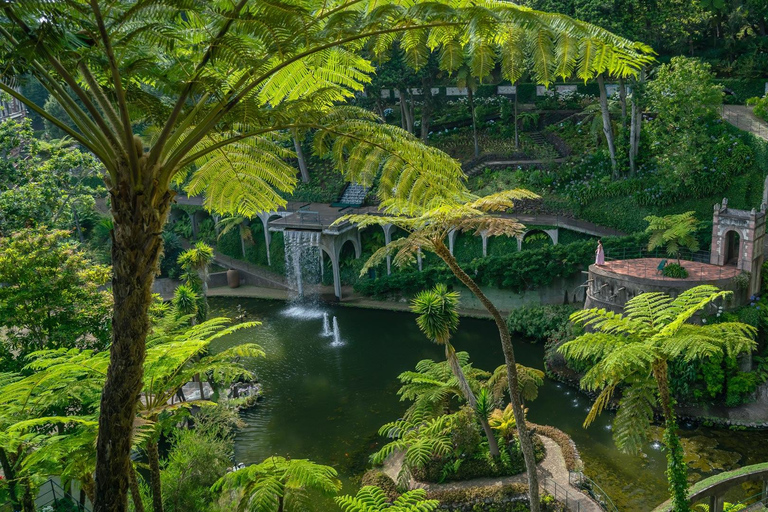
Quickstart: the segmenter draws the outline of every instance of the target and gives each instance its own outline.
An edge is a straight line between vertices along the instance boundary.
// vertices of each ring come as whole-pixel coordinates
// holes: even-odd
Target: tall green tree
[[[109,343],[109,320],[112,303],[109,293],[101,289],[107,282],[110,272],[108,267],[94,264],[72,239],[68,231],[42,229],[22,230],[0,238],[0,302],[0,326],[4,330],[0,336],[0,357],[6,370],[19,369],[26,355],[37,350],[75,347],[104,349]]]
[[[412,301],[411,310],[418,315],[416,321],[421,331],[433,342],[444,347],[446,359],[457,382],[462,395],[470,406],[476,412],[488,442],[491,456],[495,458],[500,454],[497,440],[488,423],[487,417],[478,410],[478,404],[474,392],[468,382],[455,349],[450,341],[452,333],[458,328],[459,318],[457,310],[459,299],[459,292],[449,292],[446,284],[437,284],[434,289],[421,292]]]
[[[112,253],[114,298],[112,360],[102,397],[96,473],[96,512],[125,511],[133,420],[141,386],[152,284],[162,246],[161,234],[174,194],[171,183],[184,180],[188,194],[206,193],[206,206],[223,214],[253,215],[286,204],[280,193],[292,191],[296,183],[296,171],[285,161],[296,155],[286,147],[292,130],[315,130],[315,152],[331,155],[349,179],[366,185],[379,178],[378,195],[423,203],[438,195],[451,194],[463,186],[460,166],[439,151],[427,148],[401,129],[382,124],[375,114],[341,104],[369,81],[374,67],[355,52],[366,46],[379,56],[399,40],[409,63],[418,69],[430,50],[439,51],[444,62],[468,48],[496,49],[506,78],[518,76],[526,56],[532,57],[536,79],[549,83],[556,75],[588,77],[606,70],[628,76],[650,60],[650,48],[564,16],[535,12],[512,3],[481,0],[470,5],[460,0],[444,0],[429,4],[371,0],[322,2],[310,0],[278,5],[251,0],[90,0],[59,2],[33,0],[1,4],[0,48],[8,79],[34,76],[62,107],[68,119],[59,119],[3,81],[0,88],[75,140],[103,162],[114,223]]]
[[[592,364],[581,380],[581,388],[599,393],[585,421],[587,427],[610,402],[616,389],[622,389],[613,428],[614,439],[619,449],[632,453],[639,453],[647,441],[649,428],[654,416],[654,408],[660,408],[664,419],[664,442],[667,452],[667,478],[675,512],[689,511],[687,470],[683,450],[678,437],[674,402],[669,389],[669,361],[680,358],[688,364],[725,356],[732,357],[755,349],[756,328],[739,322],[698,325],[689,321],[714,301],[723,299],[732,294],[705,284],[688,290],[674,298],[662,293],[643,293],[628,301],[623,314],[617,314],[601,309],[590,309],[577,312],[570,317],[573,322],[591,330],[557,349],[569,360]]]

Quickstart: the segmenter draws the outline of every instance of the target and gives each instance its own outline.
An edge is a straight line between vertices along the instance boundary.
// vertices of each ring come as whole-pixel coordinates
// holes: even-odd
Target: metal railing
[[[559,484],[552,479],[544,478],[541,484],[556,500],[564,504],[567,511],[574,512],[582,512],[581,502],[576,495],[574,490]]]
[[[609,496],[598,484],[579,471],[569,471],[569,483],[573,486],[584,490],[600,507],[602,509],[608,512],[618,512],[618,509]]]
[[[761,492],[754,495],[748,497],[733,505],[735,509],[739,504],[744,506],[747,508],[740,509],[745,512],[747,511],[754,512],[760,512],[768,510],[768,495],[761,491]]]
[[[50,479],[40,488],[40,492],[35,500],[35,507],[39,510],[44,510],[46,506],[51,508],[55,511],[92,512],[89,508],[71,495],[52,479]]]

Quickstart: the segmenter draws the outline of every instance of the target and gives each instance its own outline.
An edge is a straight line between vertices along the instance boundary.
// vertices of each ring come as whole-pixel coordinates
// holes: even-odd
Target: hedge
[[[585,268],[593,262],[596,245],[592,240],[563,245],[547,246],[534,250],[525,250],[501,256],[492,256],[476,259],[465,265],[465,269],[479,284],[519,292],[547,285],[557,278],[568,277]],[[382,276],[375,279],[361,278],[355,285],[355,290],[365,295],[380,297],[395,295],[411,295],[440,283],[457,285],[458,281],[447,268],[442,266],[427,267],[421,272],[414,270],[397,270],[388,276]],[[647,236],[642,234],[623,237],[612,237],[603,239],[606,255],[619,254],[625,249],[635,249],[647,243]]]

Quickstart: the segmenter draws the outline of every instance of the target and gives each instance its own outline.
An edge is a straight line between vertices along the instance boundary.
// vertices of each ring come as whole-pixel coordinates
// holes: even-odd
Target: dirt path
[[[591,498],[569,483],[569,475],[561,449],[556,442],[546,436],[539,436],[543,443],[546,450],[546,456],[538,465],[538,472],[541,486],[549,493],[565,504],[568,511],[589,512],[599,512],[603,509]],[[481,478],[441,484],[420,482],[413,480],[409,483],[409,488],[422,488],[428,491],[443,491],[460,490],[475,487],[500,487],[507,484],[520,483],[527,483],[527,476],[522,474],[506,477]],[[398,452],[384,462],[383,472],[396,482],[404,456],[404,452]]]

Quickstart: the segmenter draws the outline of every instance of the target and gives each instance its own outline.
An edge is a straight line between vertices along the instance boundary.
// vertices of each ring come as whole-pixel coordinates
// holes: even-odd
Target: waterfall
[[[332,342],[332,346],[341,346],[344,344],[341,340],[339,328],[337,319],[334,315],[333,320],[333,337],[334,341]]]
[[[285,267],[286,277],[289,287],[297,292],[298,298],[305,297],[305,284],[313,285],[320,282],[320,269],[318,253],[319,252],[320,232],[316,231],[284,230],[285,254]]]
[[[333,334],[330,328],[329,321],[329,316],[327,312],[323,312],[323,328],[322,335],[327,337]]]

